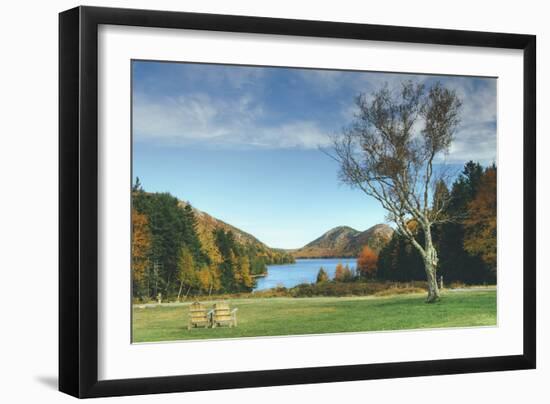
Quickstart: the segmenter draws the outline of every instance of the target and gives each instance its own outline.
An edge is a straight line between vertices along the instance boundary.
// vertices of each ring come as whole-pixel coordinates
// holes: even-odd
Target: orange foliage
[[[364,246],[359,256],[357,261],[358,269],[361,275],[365,277],[372,278],[375,276],[377,270],[378,256],[369,246]]]
[[[339,282],[346,282],[352,279],[353,275],[350,269],[347,264],[345,267],[340,263],[338,263],[336,267],[334,279],[335,280]]]
[[[413,218],[411,219],[409,219],[406,223],[406,227],[414,234],[416,234],[418,232],[419,228],[419,224],[417,220]]]
[[[471,254],[478,255],[490,266],[496,270],[496,262],[497,254],[496,250],[497,234],[497,188],[497,177],[496,168],[492,167],[486,170],[482,176],[479,189],[474,199],[468,204],[469,212],[468,218],[464,221],[465,231],[464,248]]]

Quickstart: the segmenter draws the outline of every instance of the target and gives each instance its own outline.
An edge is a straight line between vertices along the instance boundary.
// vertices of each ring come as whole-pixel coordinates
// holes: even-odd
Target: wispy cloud
[[[276,123],[265,123],[263,119],[265,115],[265,106],[248,93],[232,100],[215,99],[207,94],[198,93],[179,97],[163,97],[151,99],[142,94],[135,94],[134,99],[134,131],[136,141],[150,141],[175,145],[200,144],[207,147],[272,148],[286,148],[297,147],[309,149],[327,145],[329,140],[327,133],[313,120],[293,120]]]
[[[492,79],[481,80],[477,79],[455,78],[444,84],[454,88],[463,103],[461,115],[461,121],[454,138],[447,160],[454,163],[469,160],[474,160],[488,164],[496,161],[497,145],[497,135],[496,80]]]
[[[181,79],[189,81],[198,81],[204,85],[215,86],[227,86],[241,90],[248,88],[261,86],[263,77],[267,74],[266,70],[261,68],[241,66],[232,66],[228,67],[224,65],[200,64],[184,64],[185,68],[181,70]]]
[[[497,144],[497,140],[495,134],[495,127],[491,124],[480,124],[460,128],[455,135],[455,139],[451,145],[449,155],[445,157],[446,161],[452,163],[458,163],[470,160],[478,161],[484,164],[488,164],[496,162]]]
[[[356,112],[353,97],[360,93],[369,93],[387,84],[391,89],[398,90],[402,82],[409,79],[429,85],[437,80],[454,89],[463,101],[462,120],[449,153],[444,160],[451,162],[461,162],[471,159],[490,163],[496,159],[496,80],[457,77],[318,70],[265,68],[188,64],[170,65],[165,71],[145,69],[138,78],[134,87],[133,124],[135,141],[178,146],[191,144],[209,148],[264,148],[268,149],[295,148],[311,149],[328,146],[331,134],[350,123]]]
[[[439,161],[445,161],[451,163],[459,163],[469,160],[474,160],[488,164],[496,161],[497,143],[496,121],[497,117],[496,98],[496,82],[492,79],[481,80],[473,78],[457,77],[423,76],[368,73],[368,76],[361,78],[367,81],[368,90],[366,94],[387,85],[390,90],[397,92],[405,80],[412,80],[417,83],[423,83],[428,86],[440,80],[445,86],[455,90],[456,94],[462,101],[461,119],[448,154],[440,157]],[[357,107],[352,103],[343,103],[341,107],[341,115],[348,121],[352,120],[357,112]],[[412,129],[418,132],[423,128],[423,122],[420,118]]]

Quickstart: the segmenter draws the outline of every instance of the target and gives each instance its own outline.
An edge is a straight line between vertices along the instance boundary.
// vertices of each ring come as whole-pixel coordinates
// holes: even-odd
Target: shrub
[[[396,287],[398,288],[394,288],[384,289],[379,291],[374,294],[376,296],[387,296],[403,294],[420,293],[425,293],[427,289],[423,288],[413,287]]]

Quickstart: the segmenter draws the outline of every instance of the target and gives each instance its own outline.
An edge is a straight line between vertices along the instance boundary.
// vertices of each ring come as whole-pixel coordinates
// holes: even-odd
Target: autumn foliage
[[[338,282],[348,282],[352,280],[353,278],[353,274],[348,265],[344,265],[340,263],[338,263],[336,267],[335,273],[334,280]]]
[[[327,272],[321,267],[317,275],[316,282],[316,283],[320,283],[327,282],[329,279]]]
[[[375,251],[370,248],[369,246],[365,246],[362,250],[358,258],[357,263],[358,270],[362,277],[371,278],[375,277],[377,271],[378,257]]]
[[[455,179],[449,188],[439,185],[439,192],[448,196],[448,203],[442,206],[448,217],[453,219],[433,227],[432,232],[439,254],[438,275],[443,277],[447,283],[458,282],[470,284],[496,283],[497,273],[497,167],[493,165],[485,167],[478,163],[471,161],[465,164],[463,170]],[[425,273],[423,259],[415,250],[405,236],[399,231],[395,231],[389,243],[380,250],[375,279],[402,282],[425,280]],[[424,243],[424,235],[422,229],[416,228],[419,241]]]
[[[160,293],[164,299],[184,299],[190,296],[204,295],[216,293],[231,293],[250,292],[255,284],[255,277],[266,273],[268,265],[294,262],[293,257],[287,252],[271,249],[249,235],[202,212],[196,210],[188,202],[183,202],[168,193],[146,193],[137,177],[132,189],[132,289],[133,297],[143,300],[154,298]]]
[[[496,249],[497,243],[497,193],[496,189],[497,183],[496,168],[491,167],[484,172],[480,182],[480,186],[475,198],[468,205],[469,215],[464,221],[465,229],[464,249],[472,255],[478,255],[491,269],[495,270],[497,257]]]
[[[140,286],[144,282],[145,272],[149,264],[149,254],[151,247],[151,235],[147,216],[138,212],[136,209],[132,209],[132,279],[136,287]]]

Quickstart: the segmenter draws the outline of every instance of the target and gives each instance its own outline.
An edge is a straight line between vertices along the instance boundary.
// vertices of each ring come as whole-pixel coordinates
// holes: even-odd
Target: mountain
[[[266,264],[272,264],[294,262],[293,258],[287,251],[280,249],[270,248],[252,235],[238,228],[212,216],[192,206],[197,222],[197,232],[203,246],[206,250],[211,250],[214,244],[214,239],[213,234],[214,230],[220,229],[232,232],[237,243],[241,245],[249,250],[253,250],[256,255],[264,257]],[[181,200],[178,204],[183,208],[189,203]]]
[[[347,226],[342,226],[336,227],[328,231],[318,238],[299,249],[291,251],[292,255],[296,258],[317,258],[340,257],[357,257],[364,246],[367,245],[377,252],[391,239],[394,230],[389,226],[385,224],[378,224],[362,232]]]

